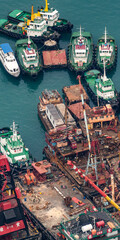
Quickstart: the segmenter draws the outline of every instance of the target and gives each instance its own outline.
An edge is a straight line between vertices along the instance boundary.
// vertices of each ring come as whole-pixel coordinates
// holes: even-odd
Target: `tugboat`
[[[77,73],[80,72],[82,73],[91,68],[93,64],[93,43],[92,36],[90,32],[81,32],[81,25],[80,27],[80,32],[74,32],[71,37],[70,43],[68,49],[68,68],[77,72]]]
[[[59,18],[59,14],[57,10],[53,8],[48,8],[48,2],[49,1],[45,0],[46,3],[45,10],[42,6],[40,11],[38,7],[38,12],[34,14],[35,19],[40,13],[41,18],[45,20],[46,20],[46,22],[47,26],[59,32],[70,31],[72,31],[71,30],[73,26],[70,22],[65,19],[61,19]],[[26,19],[30,19],[31,17],[31,13],[29,12],[18,10],[13,10],[13,11],[9,13],[8,18],[9,20],[17,23],[22,22],[24,22],[24,18]]]
[[[29,20],[24,19],[24,22],[17,23],[4,19],[0,19],[0,32],[5,34],[14,38],[20,39],[23,38],[27,38],[27,35],[29,35],[32,39],[34,42],[45,43],[43,42],[49,39],[50,39],[58,41],[60,37],[60,34],[55,31],[51,30],[47,30],[47,28],[46,21],[41,18],[40,15],[40,11],[39,14],[35,19],[33,12],[33,8],[32,6],[31,19],[27,19]]]
[[[20,202],[21,193],[19,188],[15,186],[14,178],[7,159],[5,155],[0,155],[0,207],[0,240],[15,240],[15,239],[19,240],[23,239],[25,240],[29,239],[36,240],[41,240],[42,238],[42,234],[39,228],[40,228],[39,224],[36,218],[32,215],[31,217],[30,211]]]
[[[119,97],[117,92],[115,89],[114,84],[110,78],[107,78],[106,74],[105,65],[105,60],[104,63],[104,75],[101,75],[100,71],[94,69],[87,72],[84,75],[87,87],[87,89],[89,93],[90,94],[92,99],[95,103],[96,104],[104,105],[107,103],[111,104],[112,108],[117,111],[119,107]]]
[[[0,45],[0,58],[1,62],[3,65],[6,71],[11,75],[15,77],[18,77],[20,74],[20,69],[15,58],[14,54],[12,49],[8,43],[4,43]]]
[[[108,35],[107,34],[106,28],[105,26],[105,31],[104,35],[100,38],[99,39],[97,44],[96,53],[96,62],[97,68],[103,71],[104,67],[104,63],[103,63],[105,59],[106,65],[106,70],[110,70],[115,66],[117,59],[117,47],[115,43],[115,40],[112,36]]]
[[[19,133],[17,131],[17,127],[14,121],[13,120],[13,124],[11,128],[4,128],[0,129],[1,146],[1,150],[2,154],[5,154],[9,162],[12,166],[17,166],[21,168],[25,166],[28,166],[30,162],[29,152],[28,148],[26,148]]]
[[[19,64],[23,74],[27,73],[28,74],[33,77],[37,76],[38,72],[40,72],[42,69],[42,61],[40,56],[38,52],[36,44],[31,40],[30,41],[30,37],[28,35],[28,39],[22,39],[17,41],[15,45],[15,50],[17,58]]]

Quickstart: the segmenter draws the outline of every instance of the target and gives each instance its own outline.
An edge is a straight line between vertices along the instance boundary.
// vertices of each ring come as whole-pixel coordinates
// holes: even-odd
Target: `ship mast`
[[[105,58],[103,61],[104,66],[104,70],[103,81],[107,81],[108,80],[106,75],[105,62]]]
[[[32,4],[31,13],[31,21],[34,21],[34,13],[33,6]]]
[[[80,41],[82,37],[81,28],[81,24],[80,26]]]
[[[48,0],[45,0],[46,4],[44,11],[47,12],[48,12]]]
[[[106,26],[105,27],[105,45],[107,42],[107,37]]]
[[[16,141],[17,139],[17,133],[15,123],[13,120],[13,128],[12,126],[13,130],[13,141]]]
[[[31,42],[30,37],[28,34],[28,47],[30,47]]]

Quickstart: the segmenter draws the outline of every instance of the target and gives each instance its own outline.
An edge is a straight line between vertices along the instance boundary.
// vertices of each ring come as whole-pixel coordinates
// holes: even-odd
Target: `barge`
[[[35,216],[44,228],[44,231],[42,231],[42,239],[46,239],[51,240],[59,239],[58,236],[59,232],[58,227],[62,221],[70,220],[72,216],[73,217],[77,217],[80,213],[91,209],[91,211],[95,208],[93,204],[82,194],[78,188],[71,184],[70,180],[65,176],[55,164],[50,163],[46,160],[31,164],[33,167],[32,171],[34,174],[36,180],[35,184],[28,185],[30,182],[24,183],[24,175],[20,176],[15,180],[16,186],[20,186],[22,196],[21,200],[24,206],[28,208],[30,212],[33,212]]]
[[[46,4],[45,8],[41,7],[41,9],[38,8],[38,9],[37,13],[33,13],[33,10],[32,13],[24,11],[18,10],[19,9],[14,10],[8,14],[8,19],[13,22],[19,23],[20,22],[24,22],[24,19],[28,20],[29,19],[30,19],[32,14],[34,18],[35,18],[39,16],[42,19],[46,21],[46,25],[52,29],[56,31],[61,33],[62,32],[69,32],[73,28],[73,24],[72,24],[68,21],[65,19],[59,18],[59,13],[56,9],[48,7],[48,2],[49,1],[45,0]]]
[[[67,67],[67,62],[66,53],[65,49],[60,50],[59,48],[58,50],[42,51],[43,65],[44,68],[52,68],[61,67],[59,68],[65,67],[63,68]]]
[[[46,90],[42,92],[42,97],[43,98],[39,97],[40,103],[37,104],[38,114],[43,124],[47,131],[51,130],[52,129],[62,128],[64,129],[66,124],[68,124],[70,126],[76,126],[76,124],[74,120],[64,104],[63,105],[63,101],[60,95],[56,90],[50,91]],[[66,113],[67,119],[65,116]]]
[[[80,87],[78,83],[77,85],[65,86],[62,90],[64,94],[67,99],[68,104],[72,104],[74,103],[81,102]],[[89,103],[89,98],[85,90],[81,84],[82,88],[83,96],[85,102],[88,103]]]

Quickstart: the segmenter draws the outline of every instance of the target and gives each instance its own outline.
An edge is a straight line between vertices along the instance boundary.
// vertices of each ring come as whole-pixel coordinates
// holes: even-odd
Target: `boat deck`
[[[70,219],[76,216],[77,217],[80,213],[85,211],[88,208],[92,210],[93,205],[88,199],[84,198],[84,195],[79,191],[77,187],[74,186],[74,184],[72,185],[68,178],[59,170],[55,164],[54,164],[52,168],[54,173],[54,178],[43,183],[38,182],[38,184],[37,185],[32,187],[30,192],[27,191],[24,195],[23,193],[22,201],[44,226],[54,237],[56,240],[58,230],[57,227],[60,223],[61,221],[65,221]],[[80,201],[78,204],[78,200]]]
[[[42,52],[43,60],[43,64],[44,68],[52,67],[56,67],[60,66],[63,67],[67,67],[67,61],[65,49],[61,50],[60,50],[44,51]]]
[[[66,98],[67,98],[68,103],[70,104],[74,103],[79,102],[81,101],[80,86],[78,85],[73,85],[69,86],[65,86],[63,89],[63,93],[64,93]],[[81,84],[81,86],[82,90],[84,99],[85,102],[89,103],[89,98],[85,90]]]

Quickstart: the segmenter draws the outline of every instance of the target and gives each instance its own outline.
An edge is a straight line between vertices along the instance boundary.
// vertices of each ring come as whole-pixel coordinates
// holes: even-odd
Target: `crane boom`
[[[89,152],[91,148],[90,139],[88,128],[87,119],[85,108],[84,103],[84,99],[82,91],[81,80],[80,82],[81,77],[79,74],[77,77],[78,81],[79,79],[79,84],[81,97],[83,108],[84,118],[86,130],[88,142],[89,150]]]
[[[79,169],[70,161],[68,161],[67,164],[71,166],[71,168],[75,170],[81,177],[82,178],[84,178],[86,182],[89,182],[91,186],[93,186],[94,189],[99,192],[101,196],[102,196],[112,205],[119,211],[120,211],[120,206],[117,204],[104,192],[95,184],[94,184],[92,180],[90,179]]]

